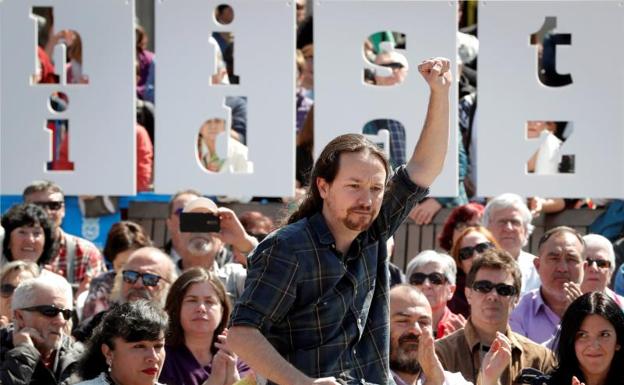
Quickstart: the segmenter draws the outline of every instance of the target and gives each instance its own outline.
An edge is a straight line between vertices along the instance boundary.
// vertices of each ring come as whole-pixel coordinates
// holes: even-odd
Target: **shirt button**
[[[354,347],[353,351],[353,355],[356,356],[357,355],[356,350]]]

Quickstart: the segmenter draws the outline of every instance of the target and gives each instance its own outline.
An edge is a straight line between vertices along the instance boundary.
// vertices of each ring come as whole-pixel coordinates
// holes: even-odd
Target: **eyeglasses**
[[[430,274],[426,274],[418,272],[411,274],[409,282],[413,285],[422,285],[427,278],[431,284],[436,285],[441,285],[447,282],[446,278],[443,274],[436,272]]]
[[[384,63],[378,64],[379,66],[388,67],[394,69],[400,69],[404,68],[404,65],[402,63],[396,62],[387,62],[389,63]]]
[[[472,288],[476,291],[485,294],[490,293],[494,288],[498,295],[508,297],[506,296],[511,296],[516,295],[517,291],[515,287],[507,284],[501,283],[495,284],[490,281],[484,280],[480,281],[473,282]]]
[[[0,287],[0,296],[7,298],[11,296],[16,288],[16,286],[9,284],[2,284]]]
[[[598,259],[586,258],[586,263],[587,261],[588,266],[590,266],[594,263],[596,263],[596,266],[599,268],[610,268],[611,266],[611,262],[608,260],[602,260]]]
[[[43,208],[46,208],[52,211],[57,211],[61,209],[63,207],[64,203],[63,201],[43,201],[39,202],[34,202],[32,203]]]
[[[155,274],[147,273],[141,273],[136,271],[128,270],[124,270],[122,273],[122,277],[125,282],[131,284],[136,283],[140,276],[144,286],[157,286],[161,279],[168,283],[166,279]]]
[[[459,249],[458,256],[460,260],[466,260],[472,258],[475,251],[479,254],[494,246],[491,242],[483,242],[473,246],[464,247]]]
[[[72,309],[64,309],[57,307],[54,305],[39,305],[20,309],[19,310],[31,311],[35,311],[47,317],[51,318],[56,317],[60,312],[65,320],[69,320],[72,316]]]

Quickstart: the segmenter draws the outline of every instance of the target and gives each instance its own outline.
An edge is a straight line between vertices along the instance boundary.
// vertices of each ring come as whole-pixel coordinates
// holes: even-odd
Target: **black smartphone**
[[[180,215],[180,231],[183,232],[205,233],[212,232],[220,232],[220,220],[217,215],[210,213],[182,212]]]

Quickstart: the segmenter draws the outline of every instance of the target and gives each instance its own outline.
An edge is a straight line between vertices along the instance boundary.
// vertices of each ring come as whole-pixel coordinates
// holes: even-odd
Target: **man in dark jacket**
[[[73,342],[66,334],[72,313],[72,288],[64,278],[51,273],[44,273],[42,276],[22,282],[14,292],[12,303],[14,323],[0,331],[0,381],[3,385],[24,384],[58,384],[65,383],[75,371],[82,349],[82,344]]]

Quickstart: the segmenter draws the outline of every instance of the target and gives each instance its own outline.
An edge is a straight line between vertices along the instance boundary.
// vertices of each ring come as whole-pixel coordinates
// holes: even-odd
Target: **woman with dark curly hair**
[[[52,256],[55,252],[56,247],[52,233],[53,224],[49,219],[45,211],[41,208],[33,204],[16,204],[9,209],[2,217],[1,224],[5,231],[5,236],[3,242],[3,264],[8,261],[20,260],[28,262],[33,262],[41,266],[49,262]]]
[[[107,384],[122,385],[155,385],[162,369],[165,357],[164,341],[168,323],[167,314],[152,303],[144,300],[140,300],[121,304],[113,305],[95,330],[88,343],[86,351],[80,361],[78,370],[81,377],[85,380],[78,385],[103,385]]]
[[[170,288],[165,305],[165,309],[169,315],[169,333],[167,337],[167,357],[159,381],[171,385],[231,385],[242,377],[249,369],[247,365],[240,361],[234,353],[225,348],[227,333],[226,327],[231,310],[231,305],[224,286],[217,275],[203,268],[191,268],[182,274]]]
[[[450,252],[453,244],[461,232],[467,227],[477,225],[479,224],[485,207],[477,203],[469,203],[455,208],[448,216],[444,224],[443,228],[438,237],[438,243],[441,248],[447,252]]]
[[[569,384],[601,385],[624,384],[624,314],[619,307],[612,299],[602,292],[591,292],[581,296],[571,303],[563,316],[559,333],[557,337],[557,347],[556,352],[559,366],[551,374],[548,384],[554,385]]]

